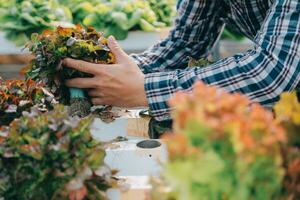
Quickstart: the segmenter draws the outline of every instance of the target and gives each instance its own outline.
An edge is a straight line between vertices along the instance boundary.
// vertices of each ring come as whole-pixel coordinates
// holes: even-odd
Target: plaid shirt
[[[266,106],[271,106],[278,100],[281,93],[285,91],[291,91],[296,88],[300,78],[300,0],[180,0],[178,7],[179,16],[176,20],[175,27],[170,33],[168,38],[155,45],[143,53],[132,56],[145,74],[145,89],[150,108],[156,119],[160,121],[170,119],[171,108],[168,107],[168,101],[174,93],[180,90],[190,92],[194,83],[199,80],[211,85],[217,85],[230,92],[238,92],[246,95],[254,101]],[[196,59],[207,56],[210,50],[218,39],[225,23],[254,41],[255,47],[246,52],[221,60],[214,64],[204,68],[197,67],[193,68],[187,68],[188,56]]]

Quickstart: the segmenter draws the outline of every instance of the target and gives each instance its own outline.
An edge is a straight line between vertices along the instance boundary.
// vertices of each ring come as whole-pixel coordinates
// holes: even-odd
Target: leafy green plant
[[[174,133],[166,137],[170,161],[164,167],[162,178],[154,182],[153,199],[177,199],[192,200],[207,199],[212,200],[229,199],[252,200],[280,199],[284,173],[283,160],[281,156],[281,146],[286,143],[286,135],[284,130],[274,118],[272,113],[239,94],[229,94],[222,90],[197,82],[191,94],[177,93],[170,103],[175,109],[173,114],[174,122]]]
[[[26,81],[18,80],[11,80],[5,81],[0,78],[0,127],[4,125],[9,125],[9,123],[15,119],[20,117],[24,111],[29,111],[31,107],[35,106],[41,111],[47,111],[53,109],[54,97],[42,87],[43,85],[37,83],[30,79]]]
[[[9,7],[9,6],[13,5],[13,1],[1,0],[0,1],[0,6],[1,4],[0,9],[0,13],[4,10],[1,10]]]
[[[0,30],[5,31],[7,38],[13,41],[18,45],[24,45],[24,43],[28,41],[32,33],[41,33],[43,30],[55,27],[57,22],[63,22],[72,23],[72,15],[69,9],[58,4],[56,0],[51,0],[47,1],[41,0],[11,0],[10,3],[2,4],[0,6]]]
[[[41,113],[36,110],[26,114],[18,120],[13,121],[9,127],[3,127],[0,133],[0,197],[9,200],[47,199],[74,200],[99,200],[106,199],[105,190],[116,185],[116,180],[112,177],[114,173],[104,164],[105,151],[101,143],[93,139],[89,130],[89,126],[93,120],[91,117],[80,120],[77,118],[71,118],[65,110],[63,106],[59,105],[54,110],[47,113]]]
[[[104,2],[107,2],[107,0],[88,0],[90,1],[82,0],[58,0],[60,4],[69,8],[70,8],[71,11],[73,16],[73,23],[78,24],[82,23],[83,19],[89,14],[95,10],[95,6]]]
[[[158,21],[161,22],[165,23],[168,26],[172,25],[173,21],[174,18],[176,14],[175,9],[176,0],[149,0],[149,3],[152,9],[156,14]]]
[[[105,35],[114,35],[116,38],[121,40],[126,38],[128,34],[128,31],[134,30],[153,31],[161,27],[171,25],[175,11],[175,0],[165,0],[161,1],[153,0],[149,1],[139,0],[125,0],[121,1],[115,0],[89,1],[90,2],[77,0],[78,4],[74,6],[72,10],[74,18],[74,23],[81,23],[86,26],[92,26],[99,30],[104,31]],[[68,1],[62,0],[66,5]]]
[[[135,0],[127,0],[125,1],[115,1],[100,3],[95,7],[94,12],[86,16],[83,20],[83,24],[86,26],[92,26],[99,30],[103,30],[106,35],[114,35],[117,39],[121,40],[126,38],[129,30],[137,29],[147,31],[154,31],[157,25],[162,25],[157,22],[157,18],[155,12],[151,8],[147,1]],[[83,5],[86,6],[86,4]]]
[[[62,59],[67,57],[84,60],[89,62],[98,63],[104,63],[111,64],[115,62],[113,54],[110,51],[107,45],[107,40],[104,38],[102,33],[97,32],[92,28],[85,29],[78,25],[74,28],[65,28],[59,27],[55,30],[50,30],[44,31],[41,35],[33,34],[31,42],[28,43],[27,48],[33,53],[35,57],[27,68],[26,77],[44,83],[54,95],[60,103],[71,105],[71,115],[75,115],[83,117],[89,114],[90,112],[91,103],[87,97],[85,90],[73,88],[68,88],[64,85],[64,81],[67,79],[82,77],[90,77],[91,75],[62,66]]]

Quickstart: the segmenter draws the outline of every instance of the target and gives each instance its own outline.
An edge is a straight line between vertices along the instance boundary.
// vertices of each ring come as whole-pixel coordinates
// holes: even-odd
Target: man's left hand
[[[131,108],[130,107],[148,106],[144,88],[144,80],[145,76],[131,57],[128,56],[121,48],[113,36],[108,37],[108,45],[116,59],[116,64],[109,65],[107,64],[95,64],[83,61],[66,58],[63,62],[64,66],[94,75],[92,78],[77,78],[66,81],[66,86],[71,87],[89,89],[88,93],[94,105],[108,105]]]

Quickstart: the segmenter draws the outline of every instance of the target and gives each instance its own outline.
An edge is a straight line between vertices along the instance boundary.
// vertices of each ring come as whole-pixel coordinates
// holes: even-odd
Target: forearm
[[[278,65],[275,66],[271,63],[264,65],[264,63],[259,63],[257,67],[253,65],[241,66],[232,57],[207,68],[194,68],[186,70],[179,70],[172,72],[165,72],[146,74],[145,87],[146,94],[150,108],[156,119],[160,121],[170,119],[170,113],[172,108],[169,108],[168,103],[173,94],[179,91],[191,92],[193,85],[196,81],[202,81],[209,85],[216,85],[224,89],[229,92],[238,92],[247,96],[252,100],[266,106],[271,106],[278,100],[281,93],[285,91],[290,91],[294,89],[299,82],[300,78],[299,72],[300,68],[292,65],[288,66]],[[253,64],[257,64],[256,61],[253,60]],[[261,59],[261,56],[256,57]]]

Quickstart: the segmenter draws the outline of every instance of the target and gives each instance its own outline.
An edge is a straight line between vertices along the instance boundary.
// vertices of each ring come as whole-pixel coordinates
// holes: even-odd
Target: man
[[[103,104],[128,107],[149,106],[156,119],[160,121],[170,119],[170,109],[168,105],[168,101],[174,93],[180,90],[188,92],[192,90],[193,85],[198,79],[210,85],[217,85],[230,92],[238,92],[246,95],[254,101],[266,106],[271,106],[278,100],[281,93],[285,91],[293,91],[300,82],[300,0],[182,0],[179,4],[179,15],[176,21],[175,27],[171,32],[168,38],[141,54],[129,57],[119,46],[113,37],[109,37],[109,47],[116,56],[117,64],[113,65],[99,65],[71,59],[65,59],[64,64],[69,67],[84,71],[93,74],[94,78],[78,79],[69,80],[65,83],[69,86],[89,89],[89,94],[94,104]],[[255,47],[244,53],[221,60],[214,64],[205,68],[187,68],[188,56],[198,59],[206,56],[218,38],[225,23],[249,38],[255,43]]]

